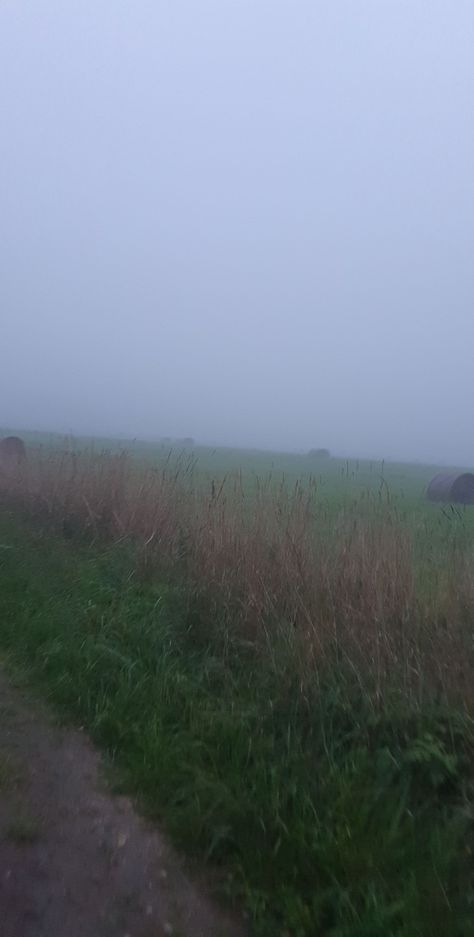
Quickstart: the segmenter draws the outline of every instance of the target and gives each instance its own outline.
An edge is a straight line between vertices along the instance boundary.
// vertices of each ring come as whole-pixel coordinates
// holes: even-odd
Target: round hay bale
[[[470,504],[474,504],[474,473],[468,473],[454,474],[450,473],[440,473],[433,478],[428,487],[427,492],[428,499],[432,501],[453,503]]]
[[[16,465],[22,462],[26,457],[26,450],[25,445],[22,439],[16,436],[7,436],[0,440],[0,463],[6,466]]]

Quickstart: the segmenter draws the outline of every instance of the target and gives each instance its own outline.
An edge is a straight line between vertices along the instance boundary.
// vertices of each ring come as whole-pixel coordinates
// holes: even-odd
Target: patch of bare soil
[[[200,887],[192,883],[164,837],[137,816],[129,799],[108,794],[100,774],[100,757],[83,733],[58,726],[0,671],[0,937],[201,937],[243,937],[244,929],[213,906]]]

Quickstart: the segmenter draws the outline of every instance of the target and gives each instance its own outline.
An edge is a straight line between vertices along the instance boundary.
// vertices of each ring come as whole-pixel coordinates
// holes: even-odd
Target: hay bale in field
[[[433,478],[428,487],[427,492],[427,496],[429,500],[437,502],[445,502],[467,504],[474,504],[474,473],[468,473],[455,474],[449,473],[440,473]]]
[[[14,436],[8,436],[0,440],[0,464],[7,467],[18,465],[26,458],[26,450],[24,442],[20,437]]]
[[[315,459],[330,459],[330,450],[323,448],[317,448],[315,449],[311,449],[308,453],[308,457]]]

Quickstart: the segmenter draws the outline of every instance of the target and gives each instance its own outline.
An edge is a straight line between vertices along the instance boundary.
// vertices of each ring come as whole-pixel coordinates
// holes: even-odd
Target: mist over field
[[[474,197],[473,161],[474,15],[471,1],[397,0],[351,2],[302,0],[204,0],[200,2],[5,0],[0,4],[0,106],[1,110],[0,251],[0,423],[10,427],[151,437],[190,435],[203,442],[293,449],[326,446],[339,454],[473,464],[474,440],[467,407],[472,398]]]
[[[0,869],[1,930],[12,937],[144,933],[241,937],[376,937],[474,937],[474,435],[472,428],[474,321],[474,4],[469,0],[0,0]]]

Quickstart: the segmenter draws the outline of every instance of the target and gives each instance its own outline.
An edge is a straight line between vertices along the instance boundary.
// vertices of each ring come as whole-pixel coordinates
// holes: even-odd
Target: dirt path
[[[55,726],[45,713],[11,685],[0,669],[0,937],[206,937],[243,937],[243,929],[216,910],[184,873],[175,854],[162,836],[137,817],[128,798],[110,796],[100,778],[100,758],[84,734]]]

